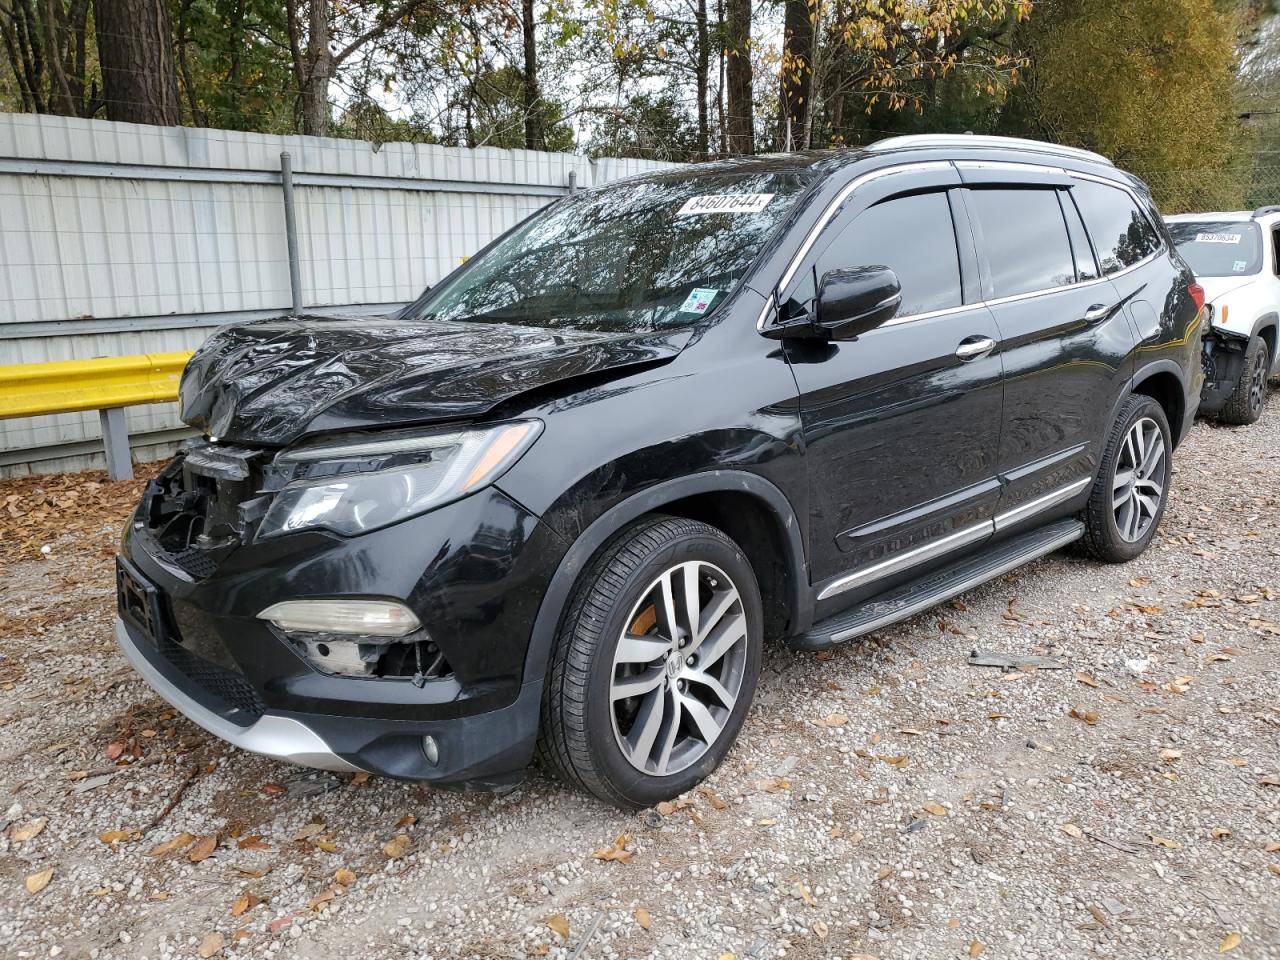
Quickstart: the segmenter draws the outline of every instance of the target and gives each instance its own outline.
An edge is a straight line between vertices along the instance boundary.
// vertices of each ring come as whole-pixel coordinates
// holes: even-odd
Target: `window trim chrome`
[[[938,170],[949,166],[955,169],[1005,169],[1042,172],[1095,182],[1118,189],[1127,194],[1150,224],[1150,218],[1141,200],[1131,186],[1119,180],[1093,174],[1032,162],[1000,160],[953,160],[949,161],[921,161],[878,169],[856,178],[844,187],[828,205],[806,236],[798,251],[794,254],[775,289],[779,293],[793,280],[801,262],[840,207],[859,186],[883,175],[916,170]],[[1157,229],[1158,248],[1146,257],[1118,271],[1088,280],[996,298],[985,299],[938,310],[892,318],[880,326],[888,327],[941,316],[1084,288],[1117,278],[1146,265],[1167,252],[1167,245]],[[756,321],[756,331],[763,333],[768,326],[768,316],[779,308],[775,292],[769,296]],[[953,188],[966,189],[969,185],[962,183]],[[1012,188],[1017,188],[1018,184],[1008,184]]]

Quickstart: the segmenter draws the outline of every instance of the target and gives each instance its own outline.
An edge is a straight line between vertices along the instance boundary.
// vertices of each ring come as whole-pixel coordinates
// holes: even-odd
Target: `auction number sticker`
[[[678,216],[717,214],[724,213],[756,213],[762,211],[772,199],[775,194],[739,193],[696,195],[688,199],[677,212]]]
[[[1199,233],[1195,236],[1195,242],[1203,243],[1240,244],[1243,234],[1225,233],[1205,232]]]

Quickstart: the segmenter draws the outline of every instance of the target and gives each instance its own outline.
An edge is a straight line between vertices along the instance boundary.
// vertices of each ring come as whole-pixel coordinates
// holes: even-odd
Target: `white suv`
[[[1199,411],[1229,423],[1248,424],[1258,420],[1265,403],[1268,377],[1280,370],[1280,353],[1277,349],[1277,331],[1280,326],[1280,206],[1266,206],[1251,212],[1197,213],[1165,218],[1178,250],[1195,273],[1210,307],[1210,329],[1205,341],[1206,380]]]

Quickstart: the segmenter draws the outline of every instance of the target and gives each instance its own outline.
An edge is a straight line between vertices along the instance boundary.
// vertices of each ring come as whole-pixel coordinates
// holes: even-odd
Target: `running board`
[[[807,633],[791,638],[790,645],[799,650],[820,650],[904,620],[1081,538],[1085,528],[1079,520],[1065,519],[1002,542],[993,548],[956,562],[919,580],[914,581],[861,605],[842,612],[817,624]]]

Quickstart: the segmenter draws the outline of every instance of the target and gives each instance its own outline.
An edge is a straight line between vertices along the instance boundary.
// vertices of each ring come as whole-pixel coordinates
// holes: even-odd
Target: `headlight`
[[[383,527],[460,498],[492,483],[526,451],[542,429],[540,421],[522,421],[495,426],[431,434],[405,435],[327,443],[293,449],[278,456],[276,463],[294,478],[279,491],[258,530],[259,539],[317,527],[350,536]]]

